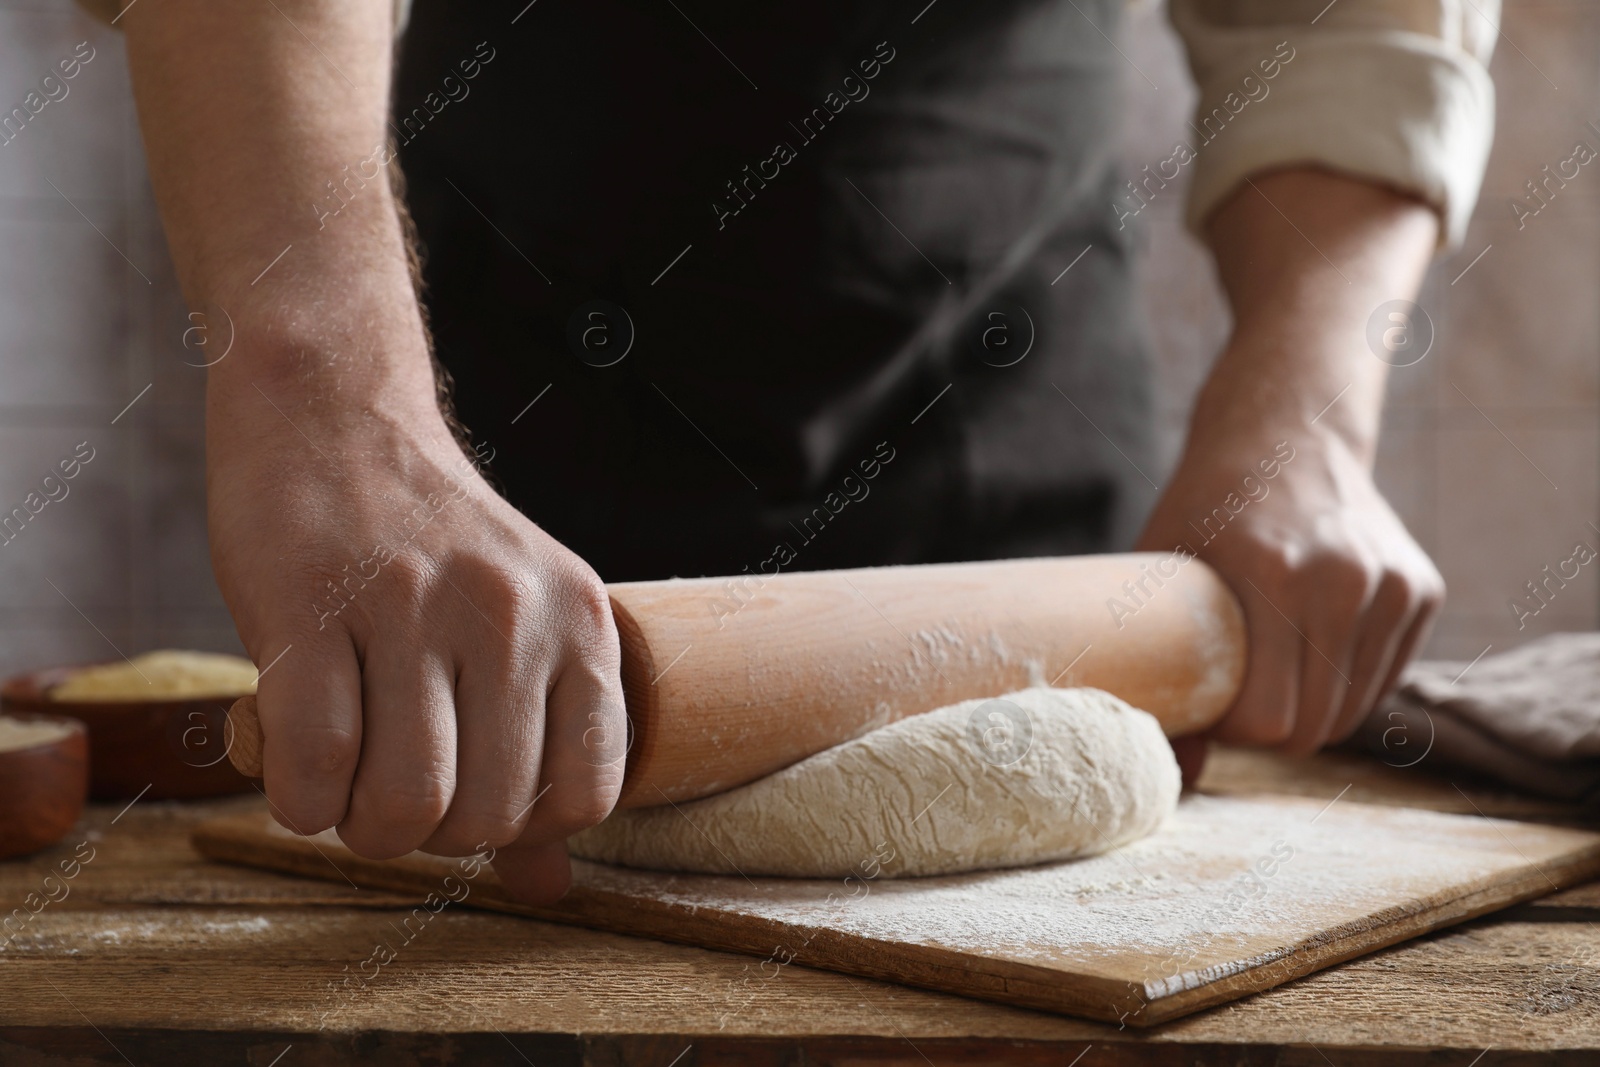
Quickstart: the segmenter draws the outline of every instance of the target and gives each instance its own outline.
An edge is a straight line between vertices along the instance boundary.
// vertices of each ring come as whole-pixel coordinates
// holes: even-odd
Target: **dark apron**
[[[418,0],[404,44],[395,127],[425,254],[427,298],[440,359],[454,377],[457,409],[510,501],[611,580],[1076,553],[1125,546],[1150,502],[1150,408],[1127,230],[1118,231],[1114,163],[1120,57],[1088,20],[1114,35],[1121,4],[1108,0],[945,0],[898,3],[834,0],[800,6],[689,0],[524,0],[490,4]]]

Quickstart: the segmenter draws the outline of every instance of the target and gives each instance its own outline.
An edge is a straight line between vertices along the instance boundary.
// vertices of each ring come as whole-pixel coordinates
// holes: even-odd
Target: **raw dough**
[[[905,877],[1024,865],[1100,853],[1153,832],[1174,809],[1182,786],[1176,761],[1155,718],[1098,689],[1025,689],[997,699],[968,701],[898,721],[737,789],[691,803],[621,811],[568,841],[572,855],[635,867],[708,873],[805,877]]]
[[[214,698],[234,698],[256,692],[257,670],[251,661],[238,656],[190,651],[160,650],[141,654],[128,661],[96,665],[77,671],[45,693],[49,700],[59,702],[79,701],[87,702],[163,701]]]

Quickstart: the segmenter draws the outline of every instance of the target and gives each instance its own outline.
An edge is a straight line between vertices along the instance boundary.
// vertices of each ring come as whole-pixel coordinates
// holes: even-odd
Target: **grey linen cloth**
[[[1600,633],[1560,633],[1540,638],[1503,654],[1486,657],[1477,662],[1419,662],[1406,669],[1398,690],[1368,715],[1358,739],[1387,764],[1401,768],[1425,763],[1437,769],[1452,767],[1478,772],[1532,793],[1567,801],[1600,804]]]

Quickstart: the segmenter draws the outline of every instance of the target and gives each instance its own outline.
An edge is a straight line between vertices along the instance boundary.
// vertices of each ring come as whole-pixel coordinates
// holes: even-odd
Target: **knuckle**
[[[377,790],[378,808],[386,823],[403,826],[436,825],[445,817],[453,794],[453,776],[443,771],[431,770],[420,775],[388,784]]]
[[[535,618],[538,606],[534,595],[516,570],[487,560],[476,559],[462,564],[466,587],[474,605],[501,634],[512,634],[527,628]]]
[[[1389,614],[1408,614],[1414,611],[1425,601],[1425,590],[1422,582],[1415,576],[1396,570],[1388,570],[1381,576],[1374,598],[1374,607]]]
[[[1267,542],[1256,547],[1254,553],[1254,561],[1265,583],[1272,587],[1281,587],[1302,568],[1301,557],[1290,546],[1275,542]]]
[[[1431,613],[1442,604],[1445,593],[1445,583],[1432,561],[1423,556],[1414,565],[1391,567],[1384,572],[1377,595],[1380,604],[1406,614]]]
[[[268,782],[265,788],[272,816],[279,824],[297,833],[314,834],[333,826],[344,816],[346,807],[343,801],[288,784]]]
[[[332,724],[319,723],[293,726],[285,731],[285,742],[296,755],[295,768],[300,776],[316,779],[334,779],[350,776],[359,759],[361,745],[358,733],[348,728]]]
[[[392,595],[415,599],[431,581],[433,568],[420,552],[402,550],[394,553],[383,569],[388,579],[383,586],[385,592],[393,591]]]
[[[1443,603],[1447,595],[1447,585],[1442,575],[1430,559],[1426,566],[1425,572],[1419,583],[1421,587],[1424,600],[1429,607],[1436,607]]]
[[[1381,569],[1353,552],[1335,551],[1320,554],[1307,564],[1306,575],[1314,594],[1323,597],[1346,611],[1353,610],[1370,601],[1377,592],[1382,575]]]
[[[599,824],[610,814],[612,803],[601,800],[595,800],[590,802],[578,802],[556,809],[553,825],[560,831],[563,837],[571,835]]]
[[[544,812],[541,821],[544,827],[554,835],[564,838],[598,824],[610,814],[615,804],[617,792],[607,787],[597,786],[576,791],[573,795],[560,797]]]
[[[459,850],[475,851],[484,847],[502,848],[516,841],[521,834],[525,820],[525,804],[498,803],[491,806],[457,812],[453,809],[439,829],[439,837],[449,842]]]
[[[575,737],[576,745],[581,751],[584,762],[598,771],[620,765],[629,750],[632,736],[632,726],[621,702],[603,700],[599,705],[584,708],[579,715],[569,716],[564,728]],[[589,672],[596,686],[603,686],[607,683],[595,672]]]
[[[608,628],[612,625],[609,593],[597,574],[586,566],[580,566],[575,574],[569,575],[566,584],[565,597],[568,609],[586,622],[597,628]]]

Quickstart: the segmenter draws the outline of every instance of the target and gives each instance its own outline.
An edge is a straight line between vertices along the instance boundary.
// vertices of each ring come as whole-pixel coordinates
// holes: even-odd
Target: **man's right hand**
[[[257,702],[263,732],[266,792],[277,821],[303,834],[333,827],[358,855],[387,859],[416,849],[461,856],[492,846],[497,870],[519,896],[548,901],[564,891],[568,875],[564,838],[604,818],[615,802],[622,778],[625,731],[618,642],[604,586],[592,570],[493,492],[458,448],[426,389],[412,401],[397,396],[353,419],[291,379],[251,380],[218,367],[211,386],[208,438],[209,519],[216,576],[251,657],[264,669]]]
[[[307,834],[333,827],[362,856],[393,857],[417,848],[450,855],[496,848],[495,866],[513,893],[531,900],[553,900],[567,885],[564,837],[603,818],[618,794],[626,742],[618,643],[604,588],[592,570],[497,496],[465,460],[440,411],[386,150],[395,12],[394,0],[143,0],[121,17],[152,180],[173,260],[191,308],[214,308],[233,325],[233,345],[207,369],[208,510],[214,570],[246,647],[263,673],[258,694],[267,796],[280,823]]]

